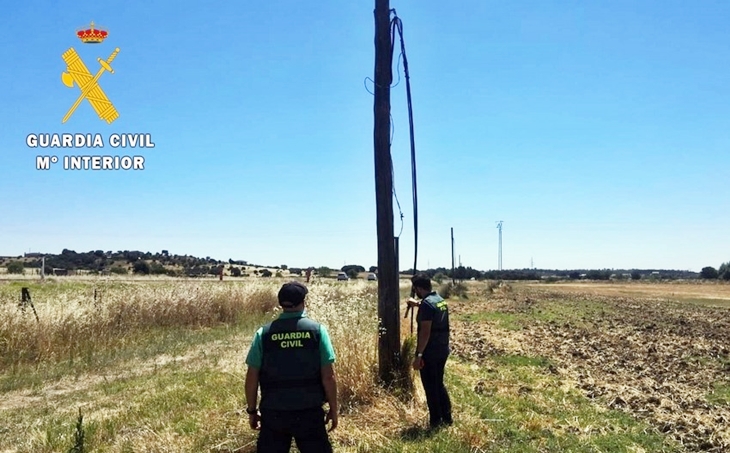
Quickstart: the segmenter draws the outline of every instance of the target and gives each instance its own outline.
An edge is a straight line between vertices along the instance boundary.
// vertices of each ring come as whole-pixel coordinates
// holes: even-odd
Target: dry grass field
[[[700,282],[692,281],[680,281],[649,283],[629,282],[605,283],[589,282],[567,283],[554,283],[549,285],[562,293],[583,294],[592,294],[611,297],[626,297],[651,298],[696,303],[707,305],[730,306],[730,285],[717,280]]]
[[[424,430],[427,413],[418,377],[412,377],[415,391],[386,391],[377,384],[377,282],[324,280],[310,285],[310,315],[328,326],[335,346],[342,413],[340,426],[331,436],[338,452],[635,452],[730,451],[730,384],[730,309],[730,285],[679,283],[530,283],[467,282],[465,296],[451,298],[453,354],[447,366],[447,382],[455,408],[455,426],[434,433]],[[256,327],[277,315],[275,294],[282,280],[255,278],[223,281],[161,278],[59,278],[46,281],[0,279],[0,452],[78,452],[81,444],[86,452],[254,452],[255,433],[247,427],[243,395],[244,359]],[[29,287],[36,312],[19,306],[20,287]],[[408,319],[402,322],[402,339],[409,338]]]

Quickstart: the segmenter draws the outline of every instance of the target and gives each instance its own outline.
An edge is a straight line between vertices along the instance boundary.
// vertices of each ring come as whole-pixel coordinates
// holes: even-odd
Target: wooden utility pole
[[[392,197],[393,195],[392,164],[390,149],[390,87],[392,80],[392,59],[390,29],[390,13],[389,0],[375,0],[375,60],[374,83],[374,152],[378,256],[378,314],[380,322],[378,346],[379,376],[387,384],[392,383],[397,377],[400,359],[400,327],[398,273],[395,251],[394,227]]]

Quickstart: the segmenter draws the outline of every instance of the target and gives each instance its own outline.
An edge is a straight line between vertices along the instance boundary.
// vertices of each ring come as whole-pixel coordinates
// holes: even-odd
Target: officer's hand
[[[407,302],[408,307],[418,307],[420,304],[420,302],[415,299],[411,298],[409,298]]]
[[[327,425],[330,421],[332,422],[332,426],[330,427],[329,432],[333,431],[338,425],[338,412],[330,408],[328,412],[325,417],[325,425]]]
[[[254,413],[256,414],[249,414],[249,426],[254,430],[259,430],[260,428],[260,417],[258,413]]]
[[[423,358],[419,358],[417,356],[414,360],[412,365],[414,370],[421,370],[424,366],[424,362]]]

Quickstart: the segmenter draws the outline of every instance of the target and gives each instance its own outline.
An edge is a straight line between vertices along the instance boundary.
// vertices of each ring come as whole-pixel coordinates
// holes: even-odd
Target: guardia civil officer
[[[431,429],[453,424],[450,399],[444,383],[444,371],[446,362],[450,352],[449,343],[449,315],[447,303],[432,288],[430,278],[425,274],[420,273],[412,277],[412,283],[415,293],[421,300],[411,298],[407,301],[408,307],[418,307],[417,319],[418,331],[416,354],[413,364],[413,368],[420,371],[421,381],[425,392],[429,413],[429,422]]]
[[[256,332],[246,360],[248,366],[245,387],[249,423],[252,429],[260,429],[256,452],[289,452],[293,437],[301,453],[324,453],[332,451],[325,425],[332,421],[330,432],[338,426],[337,389],[334,368],[335,355],[326,327],[308,318],[305,309],[306,286],[298,282],[291,282],[283,285],[278,294],[278,300],[284,312],[277,319],[261,328]],[[261,390],[261,407],[257,409],[257,391],[260,384]],[[325,414],[323,407],[326,400],[330,410]]]

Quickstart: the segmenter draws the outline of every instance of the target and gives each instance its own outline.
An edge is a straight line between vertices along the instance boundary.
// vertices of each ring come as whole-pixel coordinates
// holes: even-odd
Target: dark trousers
[[[295,411],[277,411],[261,409],[261,427],[257,444],[257,453],[289,453],[292,439],[293,437],[301,453],[332,453],[332,448],[328,438],[324,418],[325,414],[323,408],[317,408]]]
[[[429,411],[429,420],[431,428],[443,424],[452,424],[451,404],[449,396],[444,384],[444,370],[448,355],[434,357],[424,357],[424,366],[420,371],[421,381],[423,385]]]

